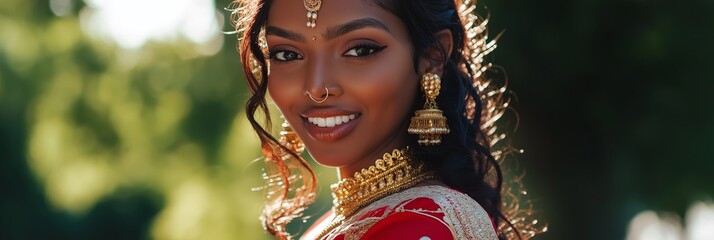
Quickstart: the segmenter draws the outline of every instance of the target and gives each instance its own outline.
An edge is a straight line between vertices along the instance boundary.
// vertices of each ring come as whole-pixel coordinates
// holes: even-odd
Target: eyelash
[[[367,58],[379,53],[387,47],[388,46],[382,46],[372,43],[358,43],[343,54],[343,56],[353,58],[359,58],[357,59]],[[365,48],[372,51],[362,56],[351,56],[345,55],[349,52],[354,51],[361,48]]]
[[[367,58],[379,53],[383,50],[387,48],[387,46],[381,46],[376,44],[370,43],[358,43],[343,54],[343,56],[351,58],[362,59]],[[271,60],[275,60],[274,62],[279,64],[286,63],[296,60],[301,60],[302,56],[295,51],[280,49],[271,50],[268,54],[268,58]],[[365,48],[371,51],[365,55],[359,56],[353,56],[345,55],[349,52],[354,51],[361,48]],[[277,55],[281,53],[293,53],[297,55],[294,59],[286,60],[281,60],[276,58],[276,54]]]
[[[298,53],[294,51],[281,49],[277,49],[269,51],[268,56],[269,60],[275,60],[270,62],[281,64],[286,63],[288,63],[295,60],[301,60],[302,58],[302,56]],[[276,58],[276,55],[281,53],[285,54],[286,53],[293,53],[297,55],[298,56],[294,59],[288,60],[281,60]]]

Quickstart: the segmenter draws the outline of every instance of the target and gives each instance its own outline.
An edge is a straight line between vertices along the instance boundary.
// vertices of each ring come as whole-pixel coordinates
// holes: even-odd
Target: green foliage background
[[[133,53],[85,35],[80,29],[78,18],[81,2],[69,16],[57,17],[50,10],[47,1],[31,0],[0,1],[0,194],[0,239],[268,239],[257,222],[263,195],[250,189],[261,185],[258,144],[241,110],[247,95],[233,35],[226,35],[222,50],[216,55],[192,58],[189,43],[152,43]],[[521,1],[483,1],[489,8],[492,31],[507,30],[490,60],[509,70],[509,87],[517,95],[518,129],[511,137],[514,145],[527,151],[519,156],[529,194],[551,230],[538,239],[622,239],[628,222],[636,213],[648,209],[683,214],[692,201],[709,200],[714,193],[713,155],[714,131],[714,100],[710,97],[714,84],[714,30],[714,1],[698,0],[672,2],[647,0]],[[330,202],[326,184],[336,181],[333,171],[316,166],[322,186],[318,205],[308,215],[325,211]],[[298,223],[290,227],[297,232],[304,228]],[[215,4],[220,9],[229,2],[221,0]],[[504,122],[515,123],[514,116]]]

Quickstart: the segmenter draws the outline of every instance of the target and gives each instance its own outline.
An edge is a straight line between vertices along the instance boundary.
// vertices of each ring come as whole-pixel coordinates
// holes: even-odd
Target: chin
[[[313,147],[312,149],[308,146],[306,148],[311,157],[319,164],[326,167],[334,167],[332,168],[343,167],[349,165],[354,162],[357,161],[356,157],[347,150],[337,147],[327,146],[317,147]]]

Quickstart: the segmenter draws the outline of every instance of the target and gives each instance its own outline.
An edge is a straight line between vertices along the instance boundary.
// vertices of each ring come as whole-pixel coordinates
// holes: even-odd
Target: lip
[[[328,107],[322,108],[312,108],[304,112],[301,116],[303,120],[303,124],[309,135],[313,137],[316,140],[322,142],[332,142],[345,137],[353,131],[361,120],[361,113],[338,108]],[[313,124],[308,121],[308,118],[314,117],[318,117],[322,118],[345,115],[352,115],[352,113],[356,115],[355,119],[349,121],[349,122],[334,126],[335,127],[320,127]]]
[[[321,107],[319,108],[311,108],[301,114],[302,117],[305,118],[318,117],[323,118],[337,116],[345,115],[349,115],[353,114],[357,115],[361,114],[359,112],[351,111],[339,108],[331,107]]]

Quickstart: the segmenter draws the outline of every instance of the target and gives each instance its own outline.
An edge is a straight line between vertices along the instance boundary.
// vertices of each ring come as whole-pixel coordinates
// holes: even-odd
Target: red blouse
[[[418,240],[467,239],[497,239],[495,229],[491,220],[485,211],[477,202],[461,192],[442,186],[431,186],[414,187],[401,192],[390,195],[367,206],[348,218],[339,226],[331,230],[323,239],[335,240],[366,239],[411,239]],[[334,216],[330,212],[326,219],[320,223],[311,231],[304,235],[303,239],[314,239],[317,235]]]

